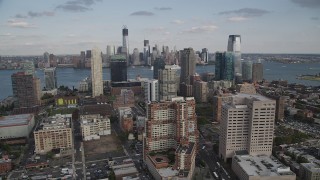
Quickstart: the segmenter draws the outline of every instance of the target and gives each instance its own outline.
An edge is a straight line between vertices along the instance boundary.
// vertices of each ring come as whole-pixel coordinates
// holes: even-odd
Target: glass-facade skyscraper
[[[234,74],[236,82],[237,83],[241,83],[242,79],[242,75],[241,58],[241,36],[239,35],[229,35],[227,51],[229,52],[233,52],[234,58]]]
[[[154,79],[158,79],[158,74],[159,72],[157,71],[162,70],[164,69],[166,64],[165,63],[164,59],[162,57],[158,57],[154,62],[153,78]]]
[[[245,81],[252,81],[252,61],[243,61],[242,64],[242,79]]]
[[[216,61],[215,68],[215,79],[218,80],[230,80],[228,81],[234,80],[234,57],[235,57],[233,52],[216,52],[215,59],[216,57],[215,63]]]
[[[110,68],[111,76],[111,80],[112,82],[116,82],[127,81],[127,64],[126,57],[123,55],[113,55],[112,57],[111,55]]]

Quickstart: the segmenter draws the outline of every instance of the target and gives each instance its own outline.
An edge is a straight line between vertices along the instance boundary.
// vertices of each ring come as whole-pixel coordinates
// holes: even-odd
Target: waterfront
[[[318,74],[320,71],[320,63],[304,64],[285,64],[273,62],[264,62],[264,78],[269,81],[282,79],[283,80],[288,80],[289,83],[297,83],[306,85],[311,86],[320,86],[320,82],[308,80],[296,79],[297,75],[308,74]],[[79,82],[86,77],[90,75],[90,69],[84,69],[62,68],[57,68],[57,76],[58,86],[63,85],[67,86],[71,88],[73,87],[78,88]],[[8,96],[12,95],[11,76],[14,72],[20,71],[18,70],[1,70],[0,73],[1,84],[0,89],[0,101]],[[135,79],[139,75],[144,78],[153,78],[153,71],[148,67],[141,67],[138,66],[134,67],[128,67],[128,79]],[[200,74],[207,72],[214,72],[215,66],[213,65],[206,66],[196,66],[196,72]],[[103,79],[108,80],[110,79],[110,68],[103,68]],[[44,74],[42,70],[37,70],[35,75],[41,79],[42,88],[44,86]]]

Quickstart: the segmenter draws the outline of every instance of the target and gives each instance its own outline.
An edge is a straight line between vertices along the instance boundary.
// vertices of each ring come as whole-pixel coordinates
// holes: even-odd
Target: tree
[[[297,159],[297,163],[309,163],[309,162],[305,157],[301,156],[300,155]]]

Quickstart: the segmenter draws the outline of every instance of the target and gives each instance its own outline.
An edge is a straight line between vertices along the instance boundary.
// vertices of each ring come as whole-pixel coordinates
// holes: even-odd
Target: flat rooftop
[[[257,100],[258,101],[262,101],[273,100],[259,94],[249,94],[241,93],[237,93],[235,96],[235,97],[246,98],[252,99],[253,98]]]
[[[162,177],[168,177],[177,176],[179,172],[177,171],[179,170],[176,170],[170,167],[166,167],[168,168],[163,168],[157,169],[159,173]]]
[[[0,128],[2,127],[17,126],[28,125],[30,121],[33,117],[33,114],[22,114],[18,115],[13,115],[0,117]]]
[[[284,165],[276,159],[274,157],[270,157],[266,155],[250,156],[252,155],[235,155],[234,158],[237,162],[240,167],[250,176],[276,176],[295,175],[290,169],[290,168]]]
[[[304,167],[310,171],[316,173],[320,173],[320,166],[318,162],[314,162],[312,163],[301,163],[300,165]]]

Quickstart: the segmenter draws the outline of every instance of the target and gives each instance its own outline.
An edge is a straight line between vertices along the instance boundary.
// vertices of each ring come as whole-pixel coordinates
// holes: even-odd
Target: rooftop
[[[253,98],[258,101],[263,101],[272,100],[264,96],[257,94],[252,94],[238,93],[239,94],[235,95],[235,97],[246,98],[252,99]]]
[[[250,156],[252,155],[235,155],[234,157],[240,167],[250,176],[278,176],[291,175],[295,175],[290,169],[290,168],[284,165],[276,159],[274,157],[270,157],[266,155]]]
[[[300,165],[312,172],[315,172],[320,173],[320,167],[319,163],[315,162],[311,163],[301,163]]]
[[[185,146],[179,145],[180,146],[176,149],[176,153],[178,153],[191,154],[192,150],[193,150],[194,144],[195,143],[191,142],[190,141],[189,146]]]
[[[43,122],[37,130],[48,130],[55,129],[66,128],[70,128],[70,122],[72,118],[72,114],[63,114],[65,115],[59,114],[54,115],[56,116],[51,116],[44,120]]]
[[[138,173],[138,172],[134,164],[135,163],[123,163],[125,164],[115,165],[112,167],[114,172],[116,176],[128,174]]]
[[[18,115],[13,115],[0,117],[0,127],[16,126],[27,125],[33,117],[33,114],[22,114]]]
[[[168,177],[177,176],[178,174],[178,170],[174,170],[173,168],[169,167],[165,168],[163,168],[157,169],[159,173],[162,177]]]

